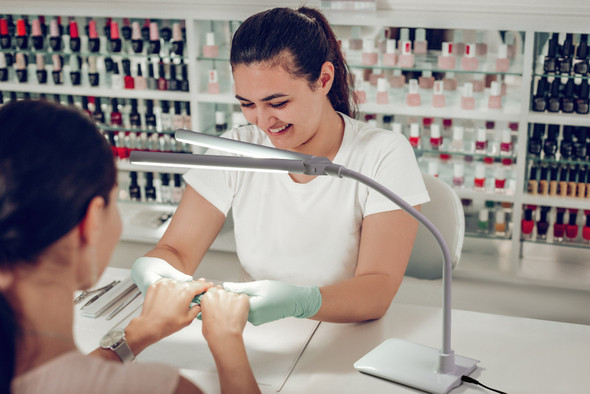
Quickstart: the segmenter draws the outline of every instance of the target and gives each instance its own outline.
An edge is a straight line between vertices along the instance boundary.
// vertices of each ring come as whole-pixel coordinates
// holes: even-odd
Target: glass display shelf
[[[569,74],[549,73],[545,73],[542,69],[538,70],[538,69],[533,72],[533,78],[537,77],[556,78],[578,79],[581,80],[585,79],[590,80],[590,75],[574,74]]]
[[[528,239],[522,239],[521,242],[535,245],[546,245],[562,247],[578,248],[582,249],[586,249],[590,250],[590,243],[579,241],[581,240],[571,241],[567,241],[555,242],[550,240]],[[577,238],[582,238],[580,233]]]
[[[527,155],[527,161],[538,163],[556,164],[563,165],[580,165],[584,166],[586,165],[590,165],[590,160],[573,160],[559,159],[541,158],[531,155]]]
[[[37,55],[39,54],[51,56],[56,54],[62,56],[74,56],[76,55],[84,58],[88,57],[123,58],[127,58],[142,59],[150,61],[153,59],[161,60],[160,59],[173,61],[177,61],[184,63],[188,58],[177,54],[147,53],[121,52],[84,52],[62,51],[45,50],[23,49],[12,48],[10,49],[0,49],[0,52],[17,54],[15,53],[22,53],[26,55]]]
[[[522,203],[529,205],[545,206],[560,207],[578,209],[590,209],[590,198],[564,197],[551,196],[539,195],[533,195],[524,193],[522,197]]]

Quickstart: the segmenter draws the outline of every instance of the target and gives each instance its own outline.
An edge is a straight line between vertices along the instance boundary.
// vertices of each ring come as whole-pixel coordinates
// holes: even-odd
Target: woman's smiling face
[[[327,91],[319,82],[317,90],[312,88],[306,79],[294,77],[280,65],[271,65],[267,63],[258,63],[249,65],[239,64],[232,69],[235,83],[236,97],[240,102],[243,114],[250,123],[256,125],[268,135],[273,145],[277,148],[307,153],[305,144],[312,140],[319,129],[322,121],[323,107],[328,103],[327,96]]]

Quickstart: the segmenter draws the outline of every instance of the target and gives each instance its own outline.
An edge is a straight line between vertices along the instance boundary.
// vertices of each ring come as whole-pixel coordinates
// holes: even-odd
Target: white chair
[[[449,248],[454,269],[460,260],[465,230],[465,221],[463,208],[460,200],[455,192],[450,186],[439,179],[423,173],[423,178],[431,200],[421,206],[421,211],[437,228],[442,234]],[[438,279],[442,277],[443,260],[441,250],[432,234],[420,223],[416,238],[405,275],[422,279]]]

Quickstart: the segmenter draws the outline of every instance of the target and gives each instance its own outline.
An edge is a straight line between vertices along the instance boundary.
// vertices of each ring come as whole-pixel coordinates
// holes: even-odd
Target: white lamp
[[[333,163],[327,158],[307,155],[209,135],[179,128],[174,135],[177,140],[191,144],[251,157],[132,151],[130,158],[131,163],[161,166],[220,168],[249,171],[261,171],[299,173],[310,175],[326,175],[350,178],[362,183],[384,195],[425,226],[433,234],[443,253],[443,341],[441,350],[394,338],[385,341],[356,362],[353,366],[359,371],[433,393],[444,393],[461,384],[461,377],[470,373],[476,368],[477,360],[455,355],[451,347],[451,300],[452,264],[449,250],[442,235],[427,218],[398,196],[384,186],[362,174]]]

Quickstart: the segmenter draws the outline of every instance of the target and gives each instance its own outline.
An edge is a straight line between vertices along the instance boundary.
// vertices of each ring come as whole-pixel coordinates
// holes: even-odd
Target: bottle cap
[[[377,91],[380,92],[387,92],[388,84],[387,79],[383,78],[378,78],[377,83]]]
[[[452,43],[448,42],[443,42],[442,45],[442,56],[450,56],[452,52]]]
[[[490,95],[493,96],[500,96],[501,94],[501,87],[500,83],[496,81],[492,81],[491,84],[490,91]]]
[[[453,129],[453,140],[463,140],[464,132],[464,130],[462,126],[455,126]]]
[[[473,94],[473,85],[471,82],[467,82],[464,84],[463,95],[465,97],[471,97]]]
[[[373,39],[369,38],[365,38],[364,40],[363,38],[363,52],[368,53],[374,53],[375,51],[375,47]]]
[[[77,38],[79,37],[78,26],[77,22],[75,20],[71,20],[69,26],[70,37],[73,38]]]
[[[33,37],[42,36],[41,23],[39,19],[34,19],[32,23],[32,34],[31,34]]]
[[[432,124],[430,130],[431,138],[441,138],[440,127],[438,124]]]
[[[487,141],[487,131],[485,128],[481,127],[477,129],[477,132],[476,141],[481,142]]]
[[[412,123],[410,126],[410,136],[413,137],[419,137],[420,135],[420,127],[418,123]]]
[[[142,40],[141,29],[140,23],[138,21],[134,21],[133,23],[132,21],[132,40]]]
[[[222,111],[216,111],[215,114],[215,120],[216,124],[225,124],[226,122],[226,117],[224,112]]]
[[[436,161],[429,161],[428,166],[428,174],[432,176],[438,176],[439,171],[438,170],[438,162]]]
[[[425,29],[421,28],[417,28],[415,32],[415,41],[422,42],[422,41],[426,41],[426,33]]]
[[[458,163],[454,163],[453,170],[453,176],[456,178],[460,178],[464,176],[464,163],[460,162],[456,162]]]
[[[388,39],[386,42],[386,53],[390,54],[394,54],[396,50],[396,40],[394,39]]]
[[[505,44],[500,44],[498,47],[498,59],[506,59],[508,56],[508,46]]]
[[[159,39],[159,32],[158,23],[156,22],[150,22],[149,28],[150,36],[150,40],[153,41],[158,41]]]
[[[468,57],[475,57],[476,55],[476,53],[475,44],[466,44],[465,47],[465,56]]]
[[[489,218],[489,212],[487,208],[483,208],[479,211],[478,216],[478,218],[480,222],[487,222]]]
[[[110,36],[111,40],[116,40],[120,38],[119,34],[118,23],[114,21],[111,21],[110,26]]]
[[[172,28],[172,32],[173,36],[172,40],[175,42],[181,41],[183,40],[182,36],[182,32],[181,27],[179,23],[173,23]],[[207,40],[209,39],[207,35]]]
[[[27,35],[26,28],[25,20],[23,19],[18,19],[16,24],[16,28],[17,36],[25,36]]]
[[[475,178],[482,179],[486,178],[485,177],[485,166],[482,162],[478,162],[476,165],[475,172]]]
[[[88,34],[90,39],[94,39],[98,38],[98,35],[96,25],[96,21],[94,20],[90,20],[88,23],[89,32]]]

